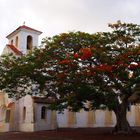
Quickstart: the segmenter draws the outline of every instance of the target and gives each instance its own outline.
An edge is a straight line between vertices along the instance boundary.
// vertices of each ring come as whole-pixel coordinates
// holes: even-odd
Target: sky
[[[114,23],[119,20],[123,22],[140,24],[140,0],[0,0],[0,54],[3,49],[8,42],[6,36],[20,26],[25,22],[25,25],[33,28],[43,32],[40,38],[40,43],[42,38],[55,35],[63,32],[76,31],[82,31],[90,33],[93,33],[101,31],[108,31],[108,23]]]

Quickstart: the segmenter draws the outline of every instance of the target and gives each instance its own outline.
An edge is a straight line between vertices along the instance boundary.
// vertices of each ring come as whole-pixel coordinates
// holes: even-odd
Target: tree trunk
[[[116,124],[112,132],[112,133],[117,134],[130,134],[134,133],[134,131],[130,126],[128,121],[127,120],[126,113],[127,115],[127,102],[122,102],[122,103],[117,105],[117,106],[114,110],[116,117]]]

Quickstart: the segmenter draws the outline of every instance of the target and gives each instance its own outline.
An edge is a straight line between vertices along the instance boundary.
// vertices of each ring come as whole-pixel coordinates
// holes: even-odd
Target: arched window
[[[15,46],[18,47],[18,35],[16,38],[16,42]]]
[[[27,51],[31,51],[32,49],[32,43],[33,41],[32,36],[28,35],[30,36],[27,36]]]
[[[23,121],[25,121],[26,117],[26,107],[24,107],[23,110]]]
[[[13,45],[13,40],[11,40],[11,45]]]
[[[46,119],[46,113],[47,109],[44,105],[41,109],[41,119]]]
[[[10,122],[10,110],[6,110],[6,116],[5,120],[7,123]]]

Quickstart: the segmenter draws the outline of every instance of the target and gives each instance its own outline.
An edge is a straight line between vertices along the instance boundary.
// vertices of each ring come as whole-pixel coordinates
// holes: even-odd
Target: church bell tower
[[[12,48],[13,50],[17,50],[21,52],[22,54],[26,54],[30,52],[36,47],[38,46],[38,39],[39,35],[43,32],[37,30],[24,25],[23,25],[21,26],[20,26],[6,37],[8,40],[8,46]],[[16,49],[13,49],[14,48]]]

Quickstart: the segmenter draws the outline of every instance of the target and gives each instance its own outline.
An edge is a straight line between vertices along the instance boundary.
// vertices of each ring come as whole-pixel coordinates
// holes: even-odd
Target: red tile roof
[[[41,103],[50,104],[56,102],[56,100],[52,98],[42,97],[32,97],[33,101],[36,103]]]
[[[6,46],[7,46],[17,55],[23,55],[23,53],[17,49],[14,45],[7,44]]]
[[[14,33],[21,30],[22,29],[26,29],[32,31],[38,32],[40,35],[42,32],[37,30],[24,25],[20,26],[18,28],[8,35],[5,37],[7,38],[13,34]]]
[[[11,108],[15,103],[14,102],[10,102],[7,106],[7,108]]]

